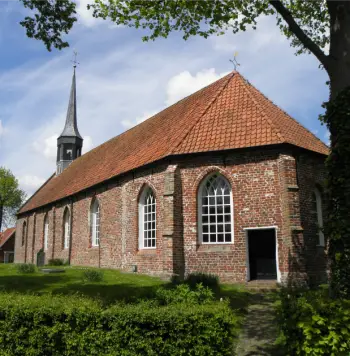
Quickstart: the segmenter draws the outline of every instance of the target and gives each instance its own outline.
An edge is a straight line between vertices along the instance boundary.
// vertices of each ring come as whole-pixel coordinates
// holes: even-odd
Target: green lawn
[[[88,268],[78,267],[62,267],[66,272],[59,274],[45,274],[39,271],[32,274],[22,274],[18,273],[14,264],[0,264],[0,291],[15,292],[26,294],[41,294],[48,293],[68,295],[77,293],[89,297],[98,298],[107,304],[120,300],[128,302],[135,301],[141,298],[152,298],[156,290],[161,286],[170,287],[170,283],[164,281],[159,278],[139,274],[125,273],[117,270],[101,269],[104,273],[104,281],[95,283],[83,281],[83,272]],[[245,290],[242,286],[236,285],[221,285],[220,291],[216,292],[217,298],[225,297],[230,299],[231,307],[239,312],[244,313],[246,307],[248,303],[250,293]]]
[[[19,274],[14,264],[4,264],[0,266],[0,291],[16,292],[23,293],[38,294],[49,293],[66,295],[78,293],[90,297],[96,297],[101,299],[107,303],[119,300],[132,301],[141,298],[148,298],[152,296],[157,288],[166,283],[160,279],[138,274],[124,273],[114,270],[103,269],[104,275],[103,281],[95,283],[83,281],[83,272],[87,268],[77,267],[62,267],[66,272],[58,274],[45,274],[39,271],[32,274]]]

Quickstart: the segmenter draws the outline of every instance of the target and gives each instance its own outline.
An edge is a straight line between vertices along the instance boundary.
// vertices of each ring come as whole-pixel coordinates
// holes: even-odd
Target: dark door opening
[[[250,276],[250,280],[262,279],[265,280],[273,280],[277,279],[276,260],[276,244],[275,229],[258,229],[256,230],[249,230],[248,233],[249,262]]]

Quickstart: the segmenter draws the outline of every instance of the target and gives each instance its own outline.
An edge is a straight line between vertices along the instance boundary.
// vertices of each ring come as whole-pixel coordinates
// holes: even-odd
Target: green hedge
[[[333,300],[328,297],[328,291],[300,291],[282,290],[280,294],[281,298],[278,308],[278,316],[279,324],[282,334],[282,340],[287,350],[289,355],[308,355],[313,356],[322,355],[335,356],[350,355],[350,300]]]
[[[17,355],[44,356],[57,355],[61,356],[66,355],[82,356],[89,355],[120,355],[124,356],[143,355],[199,355],[231,355],[233,342],[236,333],[237,319],[226,302],[213,302],[200,305],[189,305],[184,303],[159,306],[156,301],[146,302],[130,305],[115,305],[105,309],[96,301],[77,297],[45,296],[28,296],[9,294],[1,294],[0,299],[0,355],[13,356]]]

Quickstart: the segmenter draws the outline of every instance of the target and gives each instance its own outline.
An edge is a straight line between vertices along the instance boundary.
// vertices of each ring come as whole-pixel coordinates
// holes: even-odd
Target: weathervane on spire
[[[234,54],[234,58],[229,60],[232,64],[233,62],[234,68],[235,72],[237,68],[239,65],[240,67],[240,65],[237,60],[236,57],[238,56],[238,52],[235,52]]]
[[[78,64],[79,64],[81,63],[77,62],[77,57],[78,53],[75,49],[73,52],[73,56],[74,56],[73,60],[71,61],[73,64],[74,69],[76,68]]]

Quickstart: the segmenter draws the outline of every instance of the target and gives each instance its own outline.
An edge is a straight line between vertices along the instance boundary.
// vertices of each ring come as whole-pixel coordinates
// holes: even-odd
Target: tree
[[[296,49],[297,54],[305,52],[313,54],[329,75],[330,95],[330,103],[326,105],[327,109],[326,115],[322,119],[329,129],[331,136],[331,151],[327,161],[329,176],[327,181],[329,196],[329,217],[331,221],[326,230],[330,243],[329,254],[331,259],[332,277],[332,285],[336,295],[350,295],[350,231],[350,158],[350,67],[350,1],[302,0],[199,0],[195,1],[181,0],[97,0],[87,8],[92,8],[94,18],[110,19],[120,25],[150,30],[143,40],[153,40],[159,37],[166,37],[173,31],[182,31],[184,39],[197,35],[205,37],[215,34],[221,34],[230,29],[234,32],[243,31],[250,25],[257,28],[257,18],[262,15],[271,15],[276,17],[276,24]],[[76,20],[75,4],[70,0],[22,0],[25,6],[37,12],[34,16],[26,18],[21,24],[26,27],[28,36],[43,40],[49,50],[53,47],[62,48],[69,45],[61,40],[61,34],[70,30]],[[329,45],[329,54],[325,54],[325,47]]]
[[[19,188],[19,185],[17,180],[10,170],[0,166],[0,231],[1,231],[3,223],[5,223],[11,219],[15,214],[24,201],[26,196],[25,192]]]

